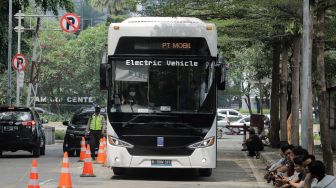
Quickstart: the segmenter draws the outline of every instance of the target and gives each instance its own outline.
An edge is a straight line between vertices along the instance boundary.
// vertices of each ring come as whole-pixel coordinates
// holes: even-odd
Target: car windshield
[[[92,111],[83,113],[77,114],[75,114],[72,119],[72,121],[71,121],[74,126],[81,125],[87,125],[89,118],[95,113]],[[101,114],[106,118],[106,114],[105,113]]]
[[[72,120],[72,124],[76,126],[77,125],[85,125],[87,124],[89,119],[93,113],[93,112],[89,113],[83,113],[74,115],[74,116]]]
[[[114,104],[112,108],[112,112],[135,112],[140,113],[163,112],[200,112],[211,113],[214,100],[210,100],[213,96],[211,90],[213,90],[213,84],[214,64],[204,60],[180,60],[182,61],[173,60],[151,61],[116,60],[112,63],[115,65],[114,70],[114,96],[112,100]],[[146,67],[146,61],[149,65]]]
[[[3,121],[28,121],[33,119],[32,116],[31,112],[29,111],[0,111],[0,120]]]

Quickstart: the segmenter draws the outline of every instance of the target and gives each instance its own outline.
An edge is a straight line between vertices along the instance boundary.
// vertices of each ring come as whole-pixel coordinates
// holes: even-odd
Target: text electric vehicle
[[[107,148],[108,164],[113,167],[114,174],[119,175],[123,174],[127,168],[189,168],[198,169],[201,176],[210,176],[216,165],[216,138],[217,88],[224,89],[225,83],[225,71],[224,64],[218,63],[217,40],[217,32],[214,24],[205,23],[196,18],[135,17],[128,19],[121,23],[112,23],[109,28],[108,37],[108,52],[101,65],[101,88],[108,91],[107,124],[107,133],[108,141]]]

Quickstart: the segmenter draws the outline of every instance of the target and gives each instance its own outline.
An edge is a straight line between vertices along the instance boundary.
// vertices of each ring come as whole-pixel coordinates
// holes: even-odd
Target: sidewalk
[[[260,158],[266,165],[272,164],[276,162],[280,159],[280,155],[279,148],[273,148],[269,146],[265,146],[263,151],[260,152]],[[314,148],[314,154],[317,160],[319,160],[323,161],[322,156],[322,150],[320,146],[321,145],[315,145]],[[333,161],[334,175],[336,171],[336,153],[334,153],[333,156]]]

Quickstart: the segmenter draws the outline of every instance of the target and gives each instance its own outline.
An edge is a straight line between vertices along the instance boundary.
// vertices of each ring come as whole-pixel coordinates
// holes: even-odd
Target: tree
[[[103,52],[104,51],[107,38],[107,27],[101,24],[94,27],[86,29],[78,35],[62,33],[57,31],[47,32],[43,32],[41,35],[41,44],[45,47],[44,52],[44,64],[40,66],[42,70],[40,76],[41,78],[39,92],[43,93],[44,96],[58,96],[60,97],[77,95],[78,96],[93,96],[97,98],[97,102],[101,104],[106,103],[106,98],[104,93],[99,90],[99,66]]]
[[[316,38],[317,60],[317,82],[318,102],[320,118],[321,139],[323,154],[323,160],[326,165],[326,170],[327,174],[333,174],[333,161],[331,143],[330,139],[327,112],[328,102],[326,89],[325,70],[325,25],[326,9],[331,5],[331,1],[325,0],[316,0],[316,11],[317,15],[316,18],[317,22],[316,29]]]
[[[13,0],[13,7],[12,9],[13,15],[21,9],[24,11],[24,7],[25,8],[32,6],[39,8],[44,12],[49,11],[53,11],[54,14],[58,14],[59,8],[65,9],[71,12],[75,9],[71,0],[33,0],[35,1],[27,0]],[[7,61],[8,45],[7,47],[8,41],[8,20],[9,4],[9,0],[2,0],[0,3],[0,49],[2,49],[0,52],[0,74],[4,74],[7,69]],[[0,93],[5,94],[7,89],[6,84],[1,84]],[[31,45],[23,46],[22,51],[27,52]],[[0,76],[1,79],[0,83],[5,83],[7,76]],[[13,19],[13,26],[17,26],[17,19]],[[16,40],[13,40],[13,48],[17,47]],[[0,99],[1,102],[5,100]],[[0,96],[2,98],[6,96]],[[12,50],[13,52],[16,50]]]
[[[106,10],[106,11],[108,15],[108,22],[111,22],[112,17],[115,16],[125,15],[136,9],[137,1],[135,0],[88,0],[89,3],[92,7],[102,11],[102,10]]]

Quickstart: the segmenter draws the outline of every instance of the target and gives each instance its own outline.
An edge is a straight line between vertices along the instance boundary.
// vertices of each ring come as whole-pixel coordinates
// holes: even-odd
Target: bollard
[[[50,145],[55,144],[55,127],[44,126],[45,138],[46,145]]]

